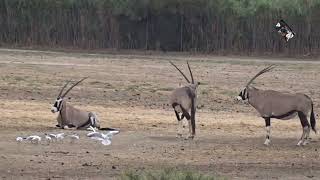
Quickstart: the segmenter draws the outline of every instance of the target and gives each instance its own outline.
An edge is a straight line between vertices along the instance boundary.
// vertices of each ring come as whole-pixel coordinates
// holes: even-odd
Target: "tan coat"
[[[311,110],[312,102],[310,98],[304,94],[298,93],[291,94],[289,93],[284,93],[276,91],[270,90],[260,90],[253,87],[248,87],[248,99],[250,104],[259,112],[262,117],[270,117],[274,116],[275,117],[282,116],[287,113],[294,112],[291,116],[288,116],[280,119],[288,119],[292,118],[297,114],[296,112],[300,112],[304,113],[306,116]]]
[[[75,126],[77,128],[86,128],[90,126],[90,125],[91,124],[87,123],[90,119],[89,119],[92,114],[92,113],[81,110],[78,109],[69,104],[65,101],[63,101],[62,108],[57,118],[58,123],[62,128],[69,125]],[[82,127],[85,124],[87,124],[86,126]]]

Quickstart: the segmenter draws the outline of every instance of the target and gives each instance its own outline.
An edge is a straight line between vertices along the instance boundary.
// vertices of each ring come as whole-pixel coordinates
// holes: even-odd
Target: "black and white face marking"
[[[54,104],[51,109],[51,112],[54,113],[59,112],[60,111],[62,107],[62,103],[63,99],[60,97],[58,98],[57,98]]]
[[[248,88],[244,88],[239,94],[237,97],[237,101],[238,99],[239,101],[242,100],[246,100],[248,98],[247,89]]]

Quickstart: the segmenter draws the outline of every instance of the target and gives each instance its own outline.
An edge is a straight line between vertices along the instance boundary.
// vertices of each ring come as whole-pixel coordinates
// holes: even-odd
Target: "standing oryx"
[[[170,98],[170,103],[174,110],[178,121],[178,129],[180,129],[182,125],[182,121],[181,121],[184,117],[188,120],[189,130],[189,136],[186,138],[190,138],[193,139],[195,135],[195,120],[197,97],[197,88],[200,83],[195,83],[194,80],[188,61],[187,62],[188,67],[190,74],[192,82],[188,79],[178,67],[170,61],[171,64],[179,71],[189,84],[183,87],[178,88],[173,91]],[[181,136],[181,134],[178,130],[178,136],[182,137]],[[179,112],[180,114],[181,112],[181,118],[180,116]],[[190,115],[189,113],[190,110]]]
[[[74,87],[87,78],[88,77],[85,77],[73,85],[62,95],[63,90],[64,90],[69,83],[71,81],[69,81],[64,85],[59,94],[54,104],[51,109],[52,113],[59,112],[59,114],[57,118],[58,123],[57,127],[59,127],[63,129],[65,128],[74,127],[78,129],[84,129],[89,127],[90,126],[97,127],[95,128],[100,128],[99,122],[95,114],[91,112],[80,110],[67,103],[66,99],[64,99],[68,92]]]
[[[302,135],[297,145],[299,146],[307,144],[308,139],[310,131],[310,125],[311,124],[312,129],[316,134],[316,122],[314,113],[313,108],[313,103],[311,99],[307,95],[299,93],[292,94],[286,93],[270,90],[260,90],[256,88],[249,85],[259,76],[264,73],[269,71],[275,67],[272,65],[258,72],[247,84],[246,87],[242,90],[237,98],[239,100],[244,100],[248,99],[249,104],[253,106],[259,113],[261,117],[265,119],[266,129],[267,133],[265,143],[264,141],[265,146],[270,144],[270,119],[273,118],[279,119],[286,120],[290,119],[298,115],[303,129]],[[310,112],[310,124],[309,124],[307,117],[309,117]]]

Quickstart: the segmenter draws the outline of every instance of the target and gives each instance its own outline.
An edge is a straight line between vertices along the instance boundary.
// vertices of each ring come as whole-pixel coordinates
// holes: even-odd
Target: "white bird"
[[[91,132],[87,134],[87,136],[94,140],[102,141],[100,142],[104,145],[109,145],[111,144],[111,140],[112,136],[111,134],[106,134],[98,132]]]
[[[111,140],[110,139],[106,137],[107,138],[97,137],[93,136],[92,138],[91,136],[91,139],[100,141],[103,145],[110,145],[111,144]]]
[[[70,138],[74,140],[78,140],[80,138],[79,135],[75,134],[71,134],[73,135],[69,135]]]
[[[23,140],[23,138],[21,137],[17,137],[16,140],[18,142],[22,142]]]
[[[50,138],[55,138],[56,140],[56,135],[54,134],[48,134],[48,136],[52,137]]]
[[[74,134],[70,135],[67,136],[69,137],[71,141],[69,142],[74,143],[77,139],[78,141],[80,137],[78,136],[80,135]]]
[[[50,141],[57,140],[55,141],[62,140],[64,137],[64,133],[54,134],[53,133],[49,134],[45,133],[46,137],[45,135],[46,140],[49,140],[50,138]]]
[[[99,132],[94,132],[96,131],[92,132],[91,132],[87,134],[87,137],[102,137],[101,133]]]
[[[113,131],[108,131],[108,134],[115,135],[120,133],[120,131],[118,130],[111,130]]]
[[[58,133],[60,134],[56,134],[57,141],[58,140],[62,140],[64,137],[64,133]]]
[[[46,141],[51,142],[52,141],[52,137],[50,135],[46,134],[45,133],[45,137]]]
[[[41,137],[36,135],[33,135],[29,136],[25,139],[32,142],[33,143],[37,143],[41,141]]]
[[[111,140],[107,139],[105,139],[100,142],[104,145],[110,145],[111,144]]]

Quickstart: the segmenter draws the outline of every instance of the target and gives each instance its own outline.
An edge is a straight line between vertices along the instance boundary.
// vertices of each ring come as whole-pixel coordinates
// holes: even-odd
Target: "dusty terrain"
[[[302,92],[313,98],[316,112],[320,112],[320,60],[303,61],[288,59],[274,59],[270,60],[249,58],[169,55],[118,55],[50,52],[0,49],[0,106],[1,110],[0,133],[0,179],[115,179],[123,172],[129,170],[157,169],[165,167],[176,167],[225,177],[232,179],[320,179],[320,147],[319,137],[313,133],[311,143],[303,148],[295,146],[302,132],[299,120],[282,121],[272,120],[272,145],[268,147],[263,146],[265,130],[263,121],[247,103],[236,102],[234,98],[249,79],[260,69],[271,63],[277,64],[277,68],[255,80],[255,86],[262,89],[272,89],[291,92]],[[111,146],[103,146],[85,138],[86,131],[79,131],[80,140],[72,145],[68,142],[47,144],[43,143],[36,145],[28,143],[17,144],[15,137],[35,134],[42,135],[47,132],[74,132],[55,128],[56,114],[50,113],[50,107],[64,82],[69,79],[77,80],[85,76],[91,77],[69,93],[69,102],[78,107],[96,112],[102,121],[102,127],[121,128],[121,133],[115,136]],[[176,139],[176,128],[177,124],[174,113],[168,104],[168,96],[173,89],[185,84],[184,78],[167,62],[171,59],[186,72],[185,59],[190,61],[196,79],[202,83],[198,92],[199,98],[197,117],[197,137],[193,140]]]

